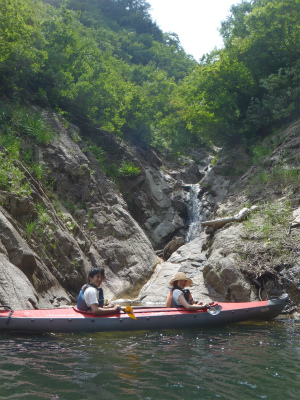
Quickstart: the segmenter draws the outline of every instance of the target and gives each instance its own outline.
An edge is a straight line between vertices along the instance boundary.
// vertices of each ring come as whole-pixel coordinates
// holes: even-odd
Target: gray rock
[[[202,271],[206,260],[205,254],[202,250],[203,243],[206,239],[206,234],[202,234],[192,241],[182,246],[175,252],[171,256],[168,261],[159,263],[153,275],[140,292],[136,300],[145,304],[165,304],[166,298],[170,288],[169,283],[175,274],[179,271],[185,272],[189,278],[193,279],[193,285],[189,288],[195,300],[207,302],[212,300],[209,293],[215,295],[214,290],[204,283]]]
[[[163,251],[163,257],[165,261],[169,259],[172,254],[180,247],[185,244],[184,238],[180,237],[174,236],[170,242],[166,245]]]
[[[244,278],[239,268],[239,258],[235,250],[235,248],[241,239],[241,233],[242,227],[236,224],[216,232],[214,235],[213,241],[210,245],[209,256],[203,271],[204,281],[225,299],[229,301],[249,301],[251,298],[251,290],[250,285]]]

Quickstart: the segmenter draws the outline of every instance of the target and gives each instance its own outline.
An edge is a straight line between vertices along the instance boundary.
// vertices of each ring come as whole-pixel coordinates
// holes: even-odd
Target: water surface
[[[285,400],[300,398],[300,339],[299,322],[279,321],[237,324],[218,330],[155,331],[81,334],[15,335],[0,335],[0,399],[71,399],[143,399],[147,400],[186,399],[254,399]]]

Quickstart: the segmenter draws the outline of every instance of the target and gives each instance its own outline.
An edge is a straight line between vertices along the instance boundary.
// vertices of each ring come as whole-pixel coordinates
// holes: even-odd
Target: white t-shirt
[[[182,306],[183,305],[179,302],[179,298],[182,293],[183,295],[183,292],[181,290],[177,289],[176,288],[173,292],[173,297],[176,303],[176,305]]]
[[[90,305],[93,304],[98,304],[99,298],[99,292],[96,288],[92,287],[89,287],[85,290],[84,295],[84,299],[88,307],[92,306]]]

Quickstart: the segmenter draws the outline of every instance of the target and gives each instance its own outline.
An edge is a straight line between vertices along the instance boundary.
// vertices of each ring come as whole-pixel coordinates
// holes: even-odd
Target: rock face
[[[180,165],[179,159],[177,163],[167,161],[152,151],[136,147],[130,146],[114,141],[113,145],[118,149],[111,159],[112,163],[118,162],[120,158],[128,161],[139,167],[140,171],[139,175],[135,178],[123,179],[117,183],[124,198],[127,203],[129,212],[142,228],[151,242],[155,250],[161,249],[172,239],[174,235],[184,236],[187,228],[186,224],[188,216],[186,199],[187,195],[186,184],[197,183],[204,175],[195,161],[186,159],[180,161],[185,166],[176,170]],[[198,157],[203,158],[207,155],[204,151]],[[106,145],[101,142],[101,147]]]
[[[247,204],[254,204],[251,208],[255,214],[252,220],[257,233],[251,234],[251,228],[242,223],[234,222],[228,223],[210,234],[201,234],[194,240],[181,247],[167,261],[159,264],[151,280],[141,290],[138,300],[146,303],[157,302],[164,305],[169,288],[169,281],[178,270],[185,272],[194,282],[190,289],[195,300],[238,301],[251,301],[255,299],[264,299],[279,295],[283,292],[288,292],[290,297],[289,312],[295,311],[300,299],[299,250],[300,246],[298,216],[300,207],[297,184],[294,190],[286,182],[284,176],[297,174],[298,168],[300,120],[282,133],[282,142],[266,160],[262,162],[264,171],[271,179],[274,167],[281,181],[276,185],[264,181],[260,188],[257,176],[261,171],[261,167],[248,169],[249,158],[243,152],[231,155],[229,151],[220,157],[215,167],[207,166],[206,173],[200,182],[200,193],[202,206],[207,205],[207,219],[214,219],[235,215]],[[263,231],[268,223],[266,219],[272,215],[271,225],[278,224],[271,234],[274,242],[270,238],[264,239]],[[294,210],[288,218],[279,214],[288,213],[286,202],[292,202]],[[265,215],[254,202],[266,203]],[[281,178],[277,163],[280,158],[283,165]],[[278,223],[276,208],[278,208],[278,215],[284,222]],[[268,202],[272,202],[272,207],[268,209]]]
[[[189,288],[195,301],[204,301],[219,300],[223,299],[222,294],[216,292],[213,287],[206,283],[203,278],[203,270],[207,261],[206,254],[206,236],[203,232],[194,240],[182,246],[165,262],[162,261],[157,267],[151,279],[142,289],[137,299],[135,299],[145,304],[152,303],[165,304],[166,298],[170,287],[169,283],[175,274],[181,271],[186,273],[188,277],[193,280],[193,285]]]
[[[75,224],[73,236],[75,240],[79,239],[79,244],[74,244],[74,249],[70,248],[66,251],[78,253],[73,258],[79,267],[83,267],[85,274],[91,266],[103,265],[107,269],[106,292],[110,296],[120,294],[124,295],[132,292],[132,287],[137,287],[150,276],[157,260],[150,242],[142,230],[129,213],[126,205],[114,184],[107,180],[103,174],[97,162],[89,152],[83,153],[80,147],[72,141],[67,133],[61,131],[60,136],[53,145],[43,149],[43,159],[51,169],[51,175],[55,180],[56,193],[67,205],[73,202],[74,214],[71,219],[71,224]],[[63,242],[64,233],[59,241]],[[66,238],[66,244],[71,242]]]
[[[43,166],[44,180],[39,182],[21,161],[21,167],[31,191],[31,196],[21,197],[9,192],[0,190],[0,303],[16,308],[37,308],[69,305],[75,303],[81,286],[86,283],[88,271],[93,267],[104,266],[106,276],[103,285],[105,297],[109,299],[124,298],[141,302],[165,304],[171,278],[179,271],[185,272],[194,282],[191,291],[196,301],[247,301],[287,289],[293,296],[294,305],[299,303],[299,255],[296,229],[292,230],[290,238],[295,248],[295,257],[271,268],[251,271],[241,254],[249,254],[241,247],[245,234],[242,224],[234,223],[228,224],[209,235],[200,230],[195,239],[185,245],[183,239],[188,229],[187,194],[193,184],[200,184],[199,198],[201,202],[201,211],[207,220],[227,214],[235,214],[250,200],[255,199],[255,195],[249,196],[245,182],[254,170],[247,171],[248,156],[241,154],[221,156],[215,166],[211,165],[212,158],[204,151],[193,152],[194,161],[186,159],[170,161],[158,154],[138,147],[128,146],[104,132],[79,130],[71,125],[65,128],[64,121],[49,110],[47,117],[58,135],[50,145],[44,146],[28,140],[35,153],[36,162]],[[81,133],[85,138],[89,137],[109,155],[110,168],[127,161],[138,167],[139,173],[134,176],[123,176],[114,183],[104,174],[101,166],[90,150],[86,142],[81,139]],[[275,163],[278,154],[287,154],[289,142],[293,151],[300,146],[294,136],[300,124],[296,124],[286,132],[284,145],[276,149],[268,162]],[[254,245],[251,250],[259,268],[260,254],[265,251],[263,245],[256,250]],[[166,248],[164,261],[157,256],[155,250]],[[178,237],[173,246],[166,246],[174,236]],[[295,210],[300,207],[296,197],[293,201]],[[271,195],[278,198],[275,188]]]
[[[234,225],[216,233],[210,244],[211,252],[210,250],[209,258],[203,270],[203,277],[206,283],[215,289],[215,290],[220,296],[228,301],[234,301],[241,302],[254,300],[254,294],[251,290],[250,284],[246,282],[243,275],[239,269],[239,258],[234,249],[241,239],[241,233],[242,227],[238,225]]]
[[[210,238],[204,233],[189,243],[180,247],[166,262],[162,262],[158,265],[152,278],[142,289],[137,300],[146,303],[157,303],[164,304],[166,299],[167,294],[170,289],[169,282],[175,273],[181,271],[186,273],[188,277],[193,280],[193,285],[189,288],[193,296],[193,300],[206,302],[215,301],[237,301],[241,302],[255,300],[255,295],[250,286],[239,269],[239,260],[234,251],[234,248],[239,239],[241,227],[232,227],[215,234],[212,244]]]
[[[35,161],[44,167],[44,182],[38,181],[25,165],[21,165],[31,190],[31,196],[23,197],[1,190],[0,226],[1,272],[0,303],[20,308],[62,306],[75,303],[81,286],[86,282],[88,272],[92,267],[105,266],[106,279],[103,284],[105,296],[109,299],[124,297],[135,298],[145,283],[149,280],[159,260],[153,248],[163,248],[175,234],[185,235],[187,214],[186,204],[187,184],[196,183],[204,176],[196,162],[186,159],[181,161],[182,166],[178,168],[179,163],[163,160],[153,152],[136,147],[128,146],[102,131],[100,145],[107,151],[112,149],[111,163],[125,160],[138,166],[141,172],[134,179],[125,177],[117,182],[119,188],[105,176],[99,164],[81,137],[94,136],[95,132],[88,132],[71,125],[65,128],[65,121],[51,111],[47,111],[47,118],[57,135],[50,145],[39,145],[28,138],[27,143],[34,149]],[[207,155],[204,151],[194,156],[202,159]]]
[[[38,255],[30,247],[22,237],[18,231],[18,227],[13,225],[13,222],[5,210],[0,207],[0,238],[1,248],[0,263],[1,279],[0,283],[1,291],[1,300],[2,304],[8,304],[14,307],[24,308],[28,308],[32,307],[37,308],[49,306],[49,304],[56,305],[61,305],[70,303],[70,298],[67,292],[61,287],[56,279],[45,266]]]
[[[91,153],[82,151],[83,144],[75,142],[72,138],[75,128],[71,126],[68,132],[54,114],[48,116],[58,133],[51,145],[36,148],[39,160],[44,165],[51,183],[51,191],[35,179],[24,166],[32,192],[25,200],[9,193],[0,192],[3,206],[0,211],[1,277],[1,303],[16,307],[45,307],[75,303],[80,287],[86,282],[88,270],[93,267],[104,266],[106,273],[104,291],[107,298],[126,296],[134,297],[140,288],[151,275],[158,260],[150,241],[137,223],[128,212],[128,208],[116,186],[104,176],[97,162]]]

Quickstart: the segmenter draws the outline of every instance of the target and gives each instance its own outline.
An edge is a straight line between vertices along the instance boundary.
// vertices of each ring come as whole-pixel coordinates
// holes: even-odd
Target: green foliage
[[[268,243],[274,238],[278,236],[278,232],[285,232],[284,227],[288,226],[290,215],[291,217],[291,206],[288,201],[283,203],[279,202],[267,202],[260,207],[258,214],[255,214],[243,222],[245,229],[249,235],[250,231],[254,236],[264,240]]]
[[[121,166],[118,170],[119,174],[119,176],[123,177],[130,178],[137,176],[141,171],[139,167],[135,166],[133,163],[124,161],[123,162]]]
[[[54,139],[55,135],[54,131],[52,131],[44,119],[41,112],[31,110],[23,108],[17,108],[14,112],[12,119],[12,122],[17,130],[22,134],[28,135],[34,139],[40,144],[48,144]]]
[[[0,110],[3,111],[3,120],[7,119],[3,127],[7,133],[11,132],[15,138],[22,135],[27,135],[34,139],[37,143],[42,144],[48,144],[55,138],[56,134],[50,127],[43,116],[42,112],[28,108],[17,105],[10,104],[8,107],[8,113],[5,109],[2,109],[2,104],[0,104]],[[30,158],[29,154],[26,156]]]
[[[37,223],[37,221],[30,221],[25,224],[26,226],[26,233],[28,237],[29,240],[31,236],[36,229]]]
[[[148,13],[149,5],[142,0],[124,1],[103,0],[99,3],[94,1],[88,2],[49,0],[50,6],[46,6],[38,0],[4,0],[6,25],[19,32],[27,39],[28,45],[22,42],[17,35],[11,35],[4,50],[10,55],[17,46],[28,49],[26,68],[26,79],[19,85],[21,74],[3,82],[6,93],[10,92],[21,96],[26,90],[35,93],[36,102],[46,95],[51,105],[77,124],[91,122],[111,132],[145,146],[153,145],[164,146],[177,141],[171,138],[179,123],[170,129],[168,125],[174,112],[174,106],[171,101],[172,92],[176,86],[174,82],[184,77],[195,63],[182,49],[176,34],[163,35]],[[22,131],[30,135],[35,135],[39,120],[26,120],[20,115]],[[1,67],[7,67],[7,73],[11,66],[3,55]],[[2,76],[9,77],[9,72]]]
[[[30,109],[20,107],[18,104],[13,104],[6,102],[0,102],[0,146],[2,149],[0,156],[0,187],[5,190],[13,192],[21,196],[28,196],[31,192],[30,186],[24,173],[20,160],[21,159],[37,179],[42,180],[45,172],[45,166],[39,163],[35,162],[33,147],[26,140],[27,135],[38,143],[46,144],[53,140],[55,134],[48,126],[41,113]]]
[[[134,163],[123,161],[120,167],[116,163],[109,164],[108,157],[102,148],[94,144],[88,143],[87,145],[89,149],[95,157],[99,163],[103,171],[110,179],[115,180],[122,177],[130,178],[134,177],[140,173],[140,168],[132,164]]]
[[[41,238],[41,240],[46,242],[47,244],[44,245],[44,252],[46,249],[47,245],[51,242],[53,238],[52,233],[50,226],[51,219],[46,210],[43,204],[39,202],[35,204],[37,215],[34,219],[29,221],[25,223],[25,228],[26,226],[25,232],[29,240],[34,232]],[[51,247],[55,250],[56,243]]]
[[[92,229],[96,226],[95,225],[92,220],[88,220],[88,225],[90,229]]]
[[[39,14],[40,6],[40,2],[36,1],[12,0],[2,0],[0,3],[0,35],[1,39],[0,44],[0,92],[9,95],[20,93],[22,96],[22,90],[26,88],[32,78],[32,74],[38,73],[47,55],[43,49],[44,41],[44,37],[41,30],[41,19]]]
[[[253,98],[247,111],[246,121],[246,125],[258,130],[271,125],[273,121],[284,121],[291,116],[296,116],[300,108],[300,86],[299,82],[300,68],[300,62],[296,61],[292,67],[280,68],[276,74],[272,74],[268,77],[260,80],[260,85],[263,95],[259,98]]]
[[[18,159],[14,152],[14,148],[10,154],[10,148],[8,148],[5,153],[0,151],[0,186],[1,190],[9,191],[18,195],[22,197],[26,197],[31,194],[31,190],[23,171],[20,166]],[[1,131],[0,133],[0,143],[1,141]]]
[[[31,171],[36,178],[40,181],[42,181],[44,177],[45,172],[45,168],[44,168],[43,164],[39,163],[33,163],[33,165],[31,167]]]
[[[219,151],[213,158],[211,161],[211,164],[212,166],[216,165],[217,162],[220,156],[221,152]]]
[[[119,175],[119,169],[117,165],[113,163],[106,167],[105,172],[105,173],[113,182]]]
[[[44,164],[40,163],[36,163],[34,160],[34,151],[31,147],[24,145],[20,150],[20,154],[22,159],[25,163],[29,169],[32,174],[39,180],[42,181],[44,177],[45,173],[45,168]]]
[[[299,192],[300,180],[300,168],[296,167],[290,167],[287,165],[282,165],[279,163],[271,168],[261,167],[255,177],[249,181],[248,188],[248,193],[250,197],[257,197],[257,193],[262,192],[266,193],[271,192],[275,190],[277,194],[280,193],[285,193],[288,195],[292,193],[294,194]]]
[[[271,154],[271,150],[269,146],[265,146],[260,144],[255,146],[254,146],[251,148],[252,160],[254,164],[258,164],[263,158],[270,154]]]
[[[87,1],[69,0],[3,0],[0,4],[0,93],[19,100],[34,99],[38,103],[45,101],[79,126],[94,125],[141,146],[151,146],[161,150],[167,147],[177,152],[191,147],[213,142],[222,147],[236,142],[249,143],[271,131],[271,128],[299,116],[300,82],[299,44],[300,40],[299,0],[259,0],[245,1],[231,7],[231,15],[222,24],[220,32],[223,37],[225,48],[208,53],[198,65],[182,48],[176,33],[163,33],[151,19],[149,12],[150,5],[145,0],[91,0]],[[13,123],[18,133],[28,135],[40,143],[49,143],[53,138],[41,115],[29,113],[21,109],[12,114]],[[105,162],[99,158],[100,164]]]
[[[280,142],[281,140],[279,135],[277,134],[272,134],[274,135],[270,135],[265,139],[261,142],[258,141],[257,137],[254,137],[252,141],[257,144],[251,145],[249,142],[248,147],[248,151],[251,156],[252,159],[252,163],[258,165],[265,160],[266,157],[272,153],[272,152]]]
[[[220,31],[224,39],[225,48],[221,50],[212,52],[202,59],[200,64],[184,81],[180,88],[181,92],[179,98],[180,103],[183,109],[183,118],[186,122],[186,127],[195,135],[206,141],[210,139],[215,143],[224,146],[239,141],[261,136],[264,128],[283,122],[290,118],[296,118],[299,114],[299,92],[300,88],[299,73],[299,54],[298,47],[300,36],[299,9],[300,0],[255,0],[251,2],[244,2],[231,8],[232,14],[223,24]]]
[[[277,186],[282,188],[287,187],[291,187],[294,189],[292,190],[297,190],[300,184],[300,168],[294,168],[282,167],[282,166],[278,164],[272,170],[269,176],[269,179],[270,183],[276,183]]]
[[[92,153],[99,163],[102,169],[106,168],[105,167],[105,161],[106,159],[105,154],[102,148],[96,145],[89,143],[87,145],[89,149]]]
[[[5,190],[9,188],[9,177],[7,174],[7,168],[8,164],[6,162],[6,165],[2,165],[5,167],[0,169],[0,187]],[[4,154],[1,154],[0,152],[0,161],[2,162],[4,159]]]

